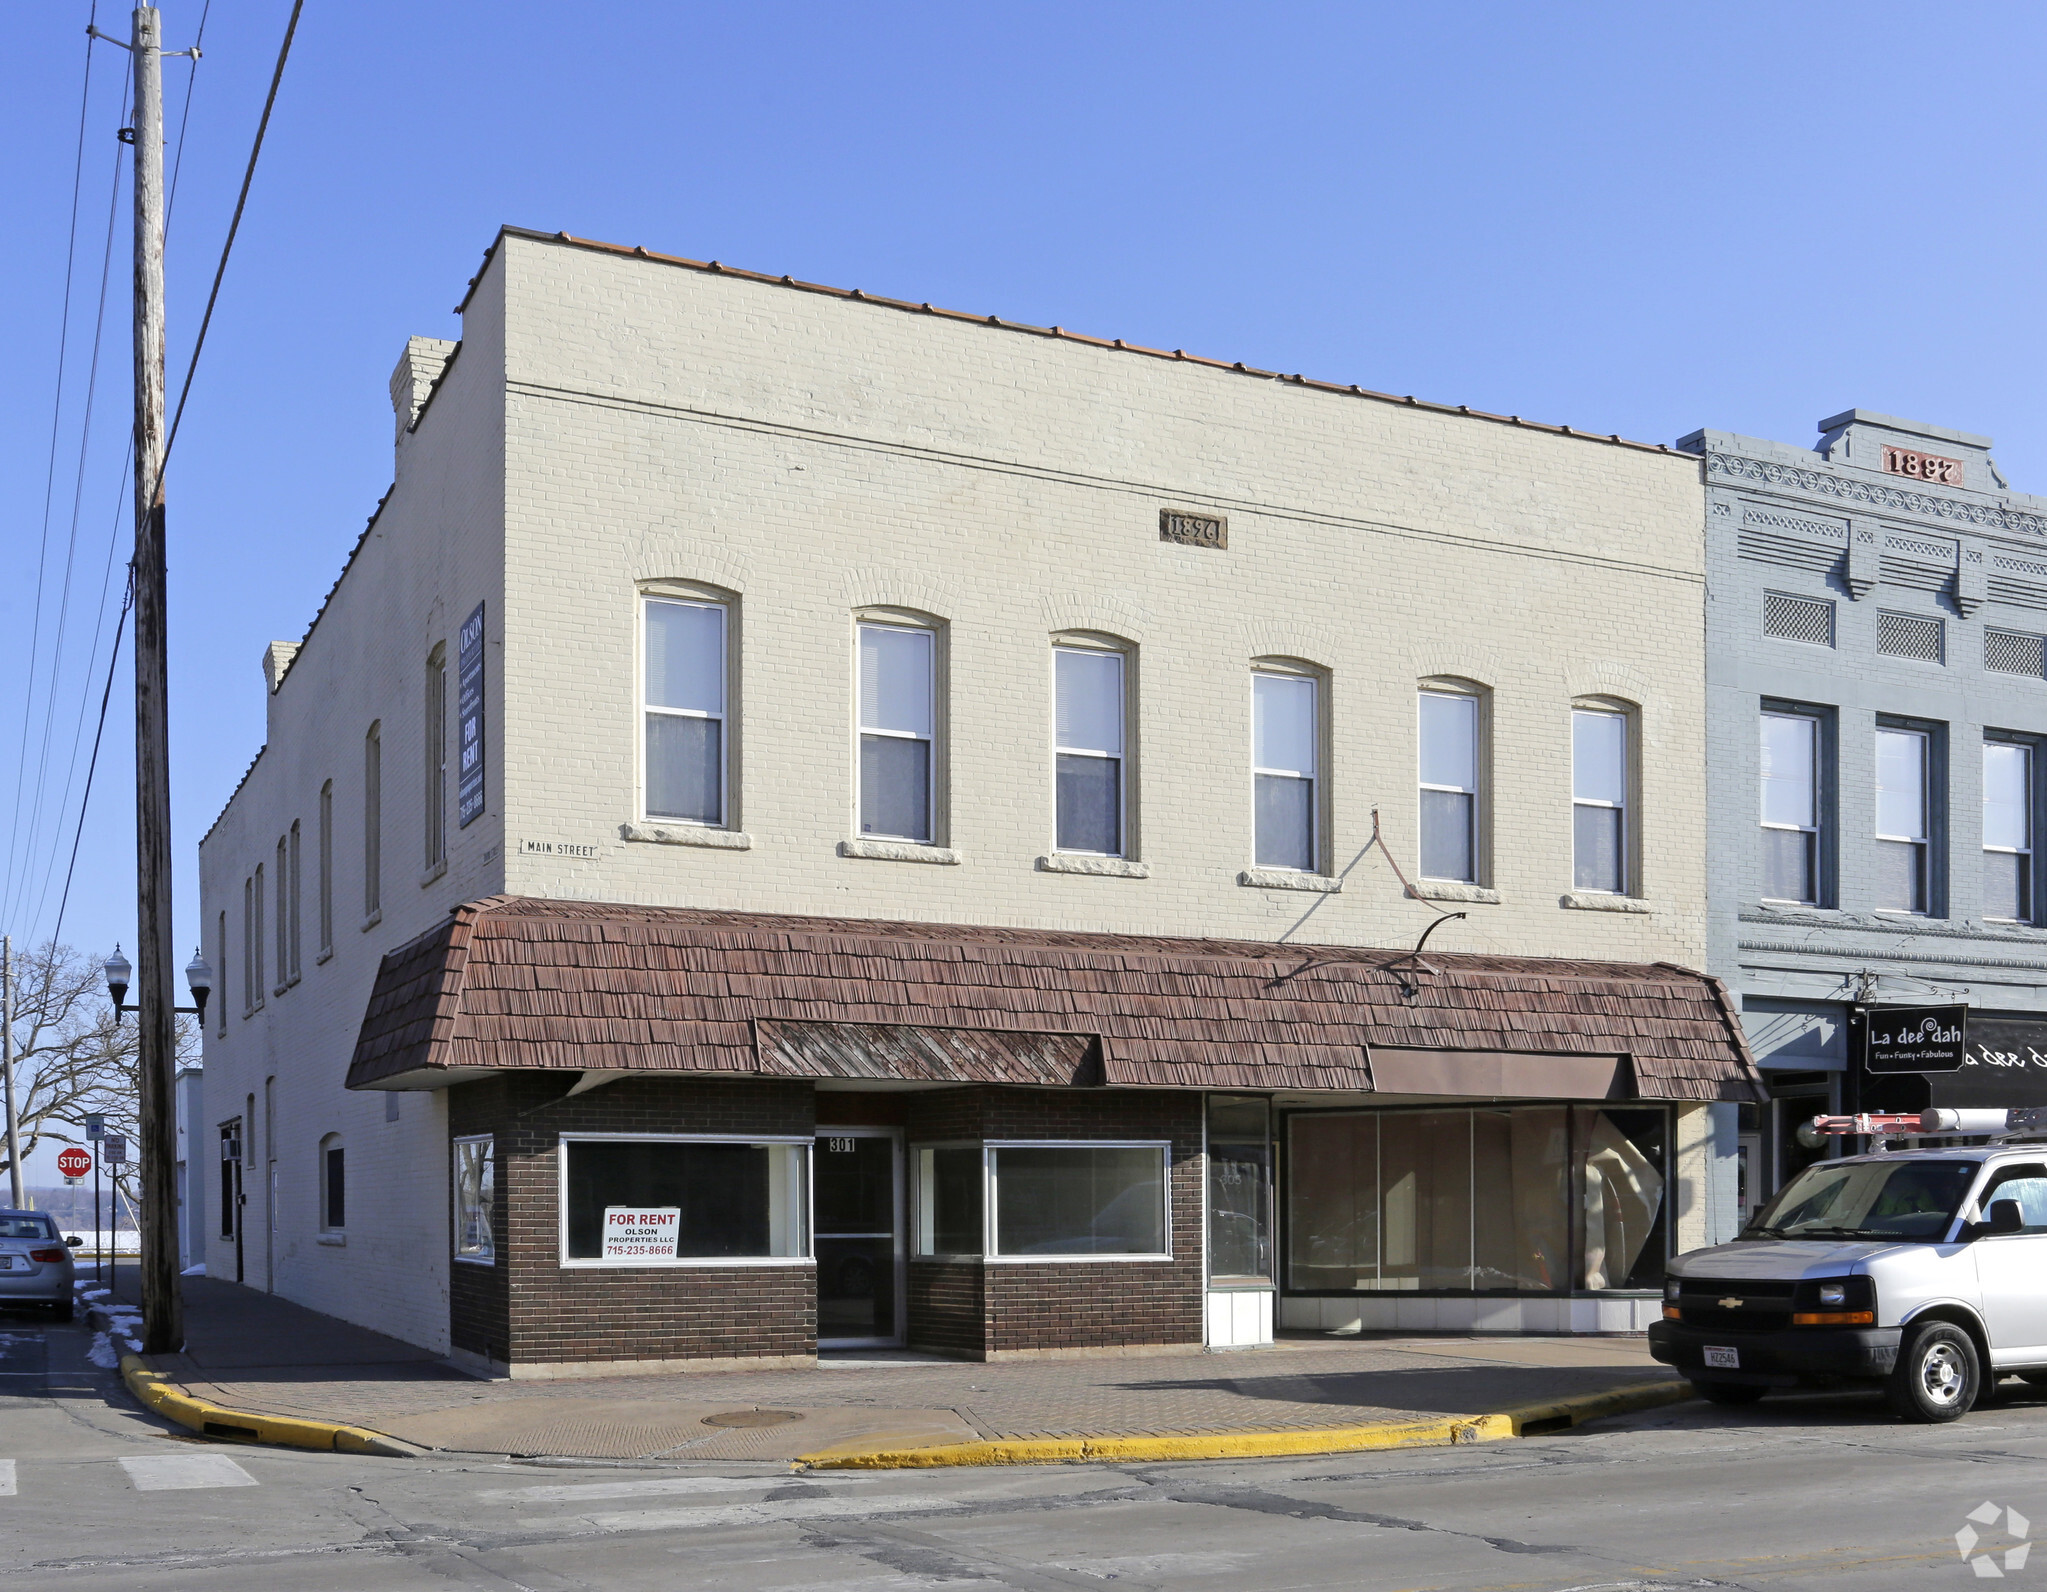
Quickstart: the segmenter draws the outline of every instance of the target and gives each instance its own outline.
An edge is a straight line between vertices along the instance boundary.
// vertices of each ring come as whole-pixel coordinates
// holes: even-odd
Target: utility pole
[[[173,978],[171,817],[168,767],[165,503],[162,473],[165,453],[166,341],[164,298],[164,144],[159,11],[140,5],[132,16],[134,259],[135,461],[136,520],[134,557],[138,1001],[141,1211],[140,1271],[145,1353],[171,1353],[183,1347],[182,1307],[176,1238],[174,1081],[175,1025]]]
[[[16,1210],[28,1208],[20,1153],[14,1061],[14,984],[11,938],[0,935],[0,1077],[4,1077],[4,1094],[6,1149],[9,1160],[11,1205]]]

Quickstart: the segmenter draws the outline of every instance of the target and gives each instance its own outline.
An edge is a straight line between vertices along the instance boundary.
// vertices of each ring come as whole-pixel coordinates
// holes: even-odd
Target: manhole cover
[[[718,1413],[704,1418],[702,1423],[716,1427],[737,1428],[753,1428],[774,1426],[800,1420],[804,1417],[799,1412],[769,1409],[753,1409]]]

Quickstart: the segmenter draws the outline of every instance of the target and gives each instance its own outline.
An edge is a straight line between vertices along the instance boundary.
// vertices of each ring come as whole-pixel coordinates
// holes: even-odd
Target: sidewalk
[[[187,1350],[152,1362],[194,1396],[229,1408],[357,1425],[424,1447],[465,1452],[596,1459],[783,1460],[835,1450],[900,1449],[1029,1437],[1145,1436],[1310,1430],[1465,1416],[1669,1379],[1638,1338],[1291,1337],[1266,1350],[980,1364],[878,1350],[825,1355],[817,1368],[548,1381],[473,1380],[419,1349],[234,1283],[185,1278]],[[136,1300],[136,1271],[121,1267],[114,1292],[124,1302]]]

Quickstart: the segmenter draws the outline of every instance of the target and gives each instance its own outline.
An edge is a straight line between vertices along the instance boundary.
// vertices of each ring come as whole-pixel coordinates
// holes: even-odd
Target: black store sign
[[[1865,1070],[1872,1074],[1944,1074],[1958,1071],[1966,1065],[1968,1007],[1952,1005],[1935,1007],[1870,1008],[1865,1015]]]
[[[458,647],[458,827],[465,827],[485,811],[484,713],[484,605],[480,603],[460,628]]]
[[[2047,1017],[1977,1013],[1970,1016],[1964,1064],[1955,1072],[1929,1078],[1932,1106],[2007,1108],[2047,1106]]]

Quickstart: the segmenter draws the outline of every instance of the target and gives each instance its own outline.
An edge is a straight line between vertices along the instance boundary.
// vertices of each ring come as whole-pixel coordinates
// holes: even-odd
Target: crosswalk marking
[[[16,1461],[11,1458],[0,1458],[0,1497],[9,1497],[17,1495]]]
[[[484,1491],[477,1495],[480,1500],[519,1503],[577,1502],[588,1500],[765,1489],[788,1484],[786,1477],[685,1476],[636,1481],[546,1485]],[[840,1485],[867,1483],[873,1479],[868,1477],[833,1477],[829,1480]],[[824,1478],[806,1478],[807,1484]]]
[[[258,1485],[257,1480],[229,1455],[215,1453],[181,1454],[121,1457],[119,1462],[137,1491],[190,1490]]]
[[[890,1514],[956,1511],[967,1507],[966,1501],[936,1496],[902,1495],[858,1498],[808,1498],[769,1503],[732,1504],[673,1510],[597,1514],[581,1517],[599,1531],[633,1531],[761,1526],[822,1519],[861,1519]]]

